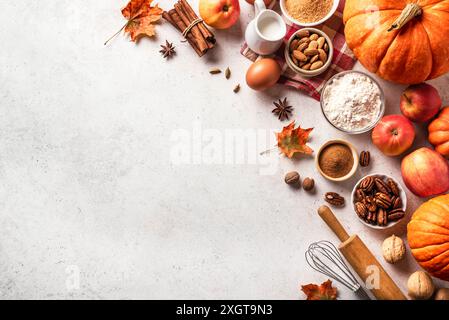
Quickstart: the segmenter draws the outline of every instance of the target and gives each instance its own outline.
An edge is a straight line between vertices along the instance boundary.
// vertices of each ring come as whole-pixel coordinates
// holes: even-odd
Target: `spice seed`
[[[238,93],[240,90],[240,84],[238,84],[234,87],[233,91],[234,93]]]
[[[231,71],[229,67],[227,67],[225,71],[225,75],[226,79],[229,79],[231,75]]]
[[[209,73],[215,75],[213,74],[217,74],[221,73],[221,70],[218,68],[213,68],[211,69],[210,69]]]

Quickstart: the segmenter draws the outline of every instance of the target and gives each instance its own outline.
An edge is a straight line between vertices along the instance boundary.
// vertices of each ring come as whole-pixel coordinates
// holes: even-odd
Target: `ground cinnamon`
[[[321,169],[326,175],[332,178],[338,178],[346,176],[352,169],[354,165],[354,158],[351,149],[347,146],[343,144],[339,143],[334,143],[336,144],[331,144],[323,149],[320,154],[318,162]]]

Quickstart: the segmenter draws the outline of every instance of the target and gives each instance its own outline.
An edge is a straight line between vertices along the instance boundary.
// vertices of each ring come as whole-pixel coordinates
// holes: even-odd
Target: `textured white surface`
[[[244,85],[245,71],[250,64],[239,52],[244,28],[252,16],[252,8],[242,0],[241,23],[229,31],[216,32],[219,44],[215,51],[200,60],[171,26],[165,23],[158,26],[158,37],[152,40],[144,39],[137,46],[121,35],[105,47],[102,43],[124,23],[119,10],[127,1],[93,0],[30,1],[1,1],[0,61],[0,298],[235,298],[300,299],[299,284],[325,281],[325,277],[314,272],[305,264],[304,251],[311,242],[326,239],[336,242],[336,238],[316,215],[315,210],[322,202],[322,193],[332,190],[349,197],[353,182],[365,173],[377,171],[399,178],[400,159],[386,159],[371,145],[369,135],[353,137],[339,133],[324,120],[317,102],[296,91],[277,86],[265,93],[255,93]],[[190,164],[177,164],[171,156],[174,130],[183,129],[190,133],[200,126],[219,137],[228,129],[268,130],[281,128],[281,124],[271,113],[273,100],[285,96],[295,108],[294,118],[304,127],[315,126],[310,144],[315,150],[328,139],[342,137],[373,153],[374,162],[369,170],[361,170],[351,182],[333,185],[319,177],[311,159],[290,160],[280,157],[276,172],[261,175],[261,164],[196,164],[194,155]],[[335,212],[350,233],[358,233],[377,256],[381,259],[381,241],[392,233],[368,229],[359,222],[349,206]],[[317,195],[287,188],[282,175],[292,169],[316,179]],[[384,265],[400,286],[404,288],[408,274],[418,268],[408,252],[407,259],[396,266]],[[397,112],[401,87],[381,81],[387,95],[387,113]],[[175,42],[178,55],[170,61],[164,61],[157,50],[165,38]],[[211,66],[232,67],[232,80],[208,74]],[[447,78],[431,82],[445,93],[444,100],[448,104]],[[341,298],[357,298],[341,285]],[[241,93],[233,94],[232,89],[238,81],[242,84]],[[404,238],[403,222],[394,232]],[[410,195],[410,207],[415,208],[419,201]],[[415,146],[422,145],[424,140],[420,137]],[[76,284],[77,270],[79,274],[79,289]]]

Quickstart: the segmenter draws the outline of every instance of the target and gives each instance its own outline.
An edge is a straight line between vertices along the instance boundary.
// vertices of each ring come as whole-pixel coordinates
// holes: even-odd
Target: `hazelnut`
[[[437,290],[435,296],[435,300],[449,300],[449,288],[441,288]]]
[[[288,172],[285,176],[285,183],[287,183],[289,185],[295,185],[299,183],[300,177],[299,173],[295,171],[291,171],[293,172]]]
[[[308,177],[304,179],[303,184],[303,189],[306,191],[310,191],[314,189],[315,184],[314,179]]]
[[[410,276],[407,283],[408,293],[410,297],[415,299],[426,300],[432,297],[433,293],[434,293],[435,287],[432,279],[426,272],[422,271],[417,271]]]
[[[385,239],[382,245],[382,250],[384,259],[389,263],[393,264],[403,259],[405,254],[405,247],[404,243],[402,239],[394,235],[392,235],[392,236]]]

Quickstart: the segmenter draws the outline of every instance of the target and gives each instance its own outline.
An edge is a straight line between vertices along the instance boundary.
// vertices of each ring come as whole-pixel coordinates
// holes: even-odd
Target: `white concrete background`
[[[336,238],[316,215],[315,210],[322,202],[322,193],[333,190],[348,197],[355,180],[342,184],[332,184],[319,177],[311,158],[294,161],[279,157],[278,169],[272,175],[260,175],[261,166],[252,164],[176,165],[170,161],[171,136],[176,129],[191,130],[197,122],[205,129],[217,129],[221,134],[226,129],[278,129],[283,125],[271,114],[272,100],[286,96],[295,108],[294,118],[304,127],[315,126],[310,144],[315,150],[328,139],[342,137],[373,153],[374,162],[370,169],[358,171],[358,178],[369,172],[381,172],[400,178],[399,159],[385,158],[373,147],[368,134],[356,137],[347,136],[336,131],[323,119],[318,103],[299,92],[278,86],[265,93],[252,92],[244,83],[245,71],[250,64],[239,52],[244,28],[253,15],[251,7],[243,0],[240,24],[228,31],[215,32],[220,46],[200,60],[168,23],[157,25],[157,38],[142,40],[137,46],[121,34],[106,47],[102,43],[125,22],[119,11],[126,1],[94,0],[29,1],[18,0],[0,2],[0,69],[0,298],[120,298],[194,298],[303,299],[299,284],[325,281],[326,277],[311,271],[304,261],[304,251],[311,242],[326,239],[337,243]],[[351,233],[358,233],[379,258],[381,241],[392,233],[371,230],[359,223],[350,206],[335,212]],[[283,181],[284,173],[294,169],[317,180],[317,195],[287,188]],[[396,266],[384,265],[401,287],[405,288],[407,276],[418,268],[409,253],[406,260]],[[382,82],[388,98],[387,113],[397,112],[401,86]],[[167,62],[158,54],[159,46],[166,38],[175,43],[178,55]],[[208,70],[214,66],[233,69],[232,80],[209,76]],[[449,102],[447,77],[432,82],[444,93],[445,104]],[[341,298],[351,299],[358,297],[337,283]],[[409,194],[410,208],[415,208],[421,202]],[[231,90],[238,81],[242,84],[242,91],[236,95]],[[405,238],[404,223],[393,231]],[[78,269],[80,289],[71,285]],[[170,8],[173,1],[161,1],[162,8]],[[415,146],[425,144],[420,137]]]

